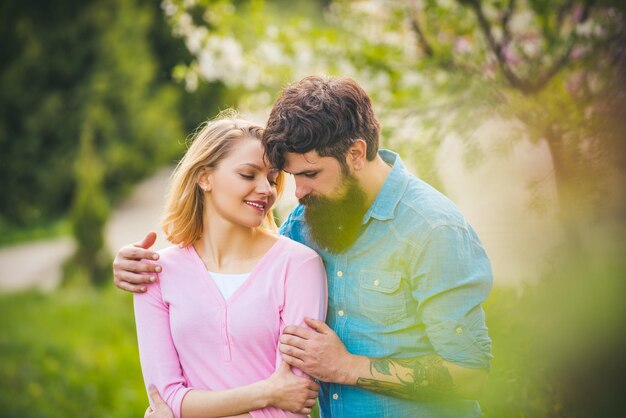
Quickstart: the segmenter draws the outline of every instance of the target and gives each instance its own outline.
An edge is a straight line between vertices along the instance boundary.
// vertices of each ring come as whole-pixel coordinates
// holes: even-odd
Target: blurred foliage
[[[539,417],[572,418],[617,417],[623,414],[621,388],[621,382],[625,369],[623,353],[626,348],[626,339],[622,331],[626,321],[626,309],[620,298],[626,290],[623,274],[626,269],[626,248],[620,235],[626,231],[622,225],[614,225],[613,239],[607,239],[608,234],[589,234],[585,248],[567,246],[553,256],[552,268],[540,282],[517,289],[496,288],[485,304],[490,335],[493,341],[492,371],[481,404],[486,417]]]
[[[485,418],[588,418],[621,416],[621,380],[624,372],[623,351],[626,346],[623,330],[626,311],[621,299],[626,285],[622,279],[626,264],[623,245],[606,239],[605,233],[590,238],[585,248],[567,248],[554,257],[553,269],[543,280],[520,291],[497,287],[485,305],[494,354],[488,387],[480,400]],[[108,286],[104,291],[65,289],[46,294],[33,292],[0,295],[0,330],[0,406],[4,418],[97,417],[140,417],[148,404],[140,372],[130,296]],[[619,235],[626,232],[622,224],[615,226],[613,236],[623,243]]]
[[[371,95],[383,128],[383,145],[398,150],[423,179],[441,188],[434,158],[442,142],[452,134],[466,143],[469,166],[484,158],[474,132],[482,125],[500,121],[508,122],[512,130],[496,133],[498,142],[514,144],[521,139],[547,142],[554,164],[554,176],[564,216],[585,216],[598,207],[611,184],[607,182],[626,157],[619,123],[626,114],[626,60],[623,53],[626,40],[626,12],[623,2],[612,0],[595,1],[473,0],[334,0],[305,14],[292,7],[289,14],[276,12],[276,2],[257,0],[244,1],[166,0],[164,9],[177,36],[182,37],[194,60],[175,71],[191,90],[204,82],[219,81],[242,92],[241,107],[266,113],[274,94],[286,83],[316,72],[354,77]],[[512,129],[521,124],[523,129]]]
[[[0,8],[0,124],[0,192],[5,198],[0,201],[0,233],[8,239],[52,235],[59,229],[46,226],[55,224],[67,215],[79,187],[72,168],[80,150],[79,143],[85,124],[92,131],[94,152],[102,162],[104,188],[107,200],[114,203],[138,180],[164,164],[171,164],[181,154],[186,134],[221,106],[223,89],[219,83],[207,84],[191,98],[181,85],[173,81],[171,73],[174,66],[189,59],[189,54],[182,43],[173,37],[161,11],[159,2],[150,0],[112,1],[97,0],[48,2],[37,0],[3,2]]]

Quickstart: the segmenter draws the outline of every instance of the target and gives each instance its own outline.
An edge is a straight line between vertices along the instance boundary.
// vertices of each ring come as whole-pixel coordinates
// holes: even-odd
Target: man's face
[[[318,245],[334,253],[340,253],[350,247],[358,237],[361,231],[361,224],[363,216],[367,210],[367,198],[358,181],[354,176],[343,171],[338,161],[331,157],[320,157],[317,152],[313,151],[305,154],[287,153],[285,170],[293,174],[296,182],[296,196],[305,207],[305,219],[310,228],[312,237]]]
[[[344,173],[339,162],[334,157],[320,157],[317,151],[313,150],[303,154],[295,153],[287,153],[285,156],[285,162],[284,171],[290,173],[294,176],[296,187],[296,198],[301,199],[307,196],[331,198],[336,198],[341,196],[343,183]]]

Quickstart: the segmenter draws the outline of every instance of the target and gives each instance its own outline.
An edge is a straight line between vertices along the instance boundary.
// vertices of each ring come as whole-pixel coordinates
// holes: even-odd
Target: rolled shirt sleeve
[[[458,365],[470,368],[488,369],[491,356],[491,341],[488,335],[484,312],[481,305],[489,294],[492,286],[492,273],[489,261],[482,245],[471,227],[444,225],[433,228],[413,260],[413,296],[418,302],[418,316],[424,324],[426,333],[435,352],[443,358]]]

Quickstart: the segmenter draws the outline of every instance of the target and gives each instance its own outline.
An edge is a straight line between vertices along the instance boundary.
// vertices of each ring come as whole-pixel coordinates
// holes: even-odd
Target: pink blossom
[[[458,37],[455,42],[454,47],[455,52],[461,54],[466,54],[470,52],[471,52],[471,46],[472,46],[469,40],[465,37]]]
[[[580,46],[575,46],[572,50],[570,54],[571,59],[573,60],[577,60],[583,58],[586,53],[587,52],[585,48]]]
[[[503,49],[503,56],[505,60],[508,64],[515,65],[519,64],[521,61],[519,56],[510,43],[506,45],[505,45]]]
[[[578,24],[581,20],[583,16],[583,13],[584,9],[582,4],[578,3],[572,8],[571,15],[571,21],[574,25]]]

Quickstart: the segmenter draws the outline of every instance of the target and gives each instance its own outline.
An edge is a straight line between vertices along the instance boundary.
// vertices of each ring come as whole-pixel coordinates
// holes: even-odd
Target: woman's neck
[[[259,228],[248,228],[222,222],[207,222],[204,226],[203,234],[194,244],[195,249],[209,271],[228,273],[248,273],[256,263],[267,251],[271,234]]]

